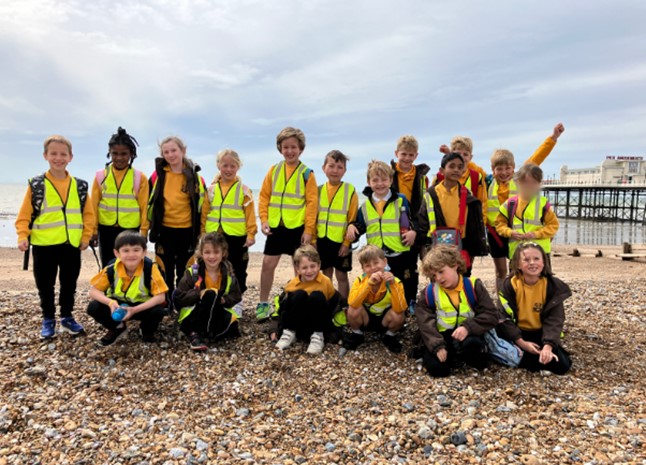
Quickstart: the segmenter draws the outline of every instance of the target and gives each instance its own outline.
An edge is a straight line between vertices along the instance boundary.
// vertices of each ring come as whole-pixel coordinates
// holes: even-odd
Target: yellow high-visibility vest
[[[532,232],[540,229],[544,226],[542,222],[543,217],[543,213],[548,202],[547,198],[542,196],[537,196],[530,201],[519,218],[517,210],[513,215],[512,222],[509,218],[510,214],[508,210],[509,201],[513,199],[517,204],[518,198],[513,196],[505,202],[500,208],[500,212],[508,221],[512,230],[522,233]],[[544,238],[542,239],[532,239],[532,242],[539,244],[548,255],[551,251],[551,238]],[[511,259],[516,249],[521,241],[514,240],[509,238],[509,258]]]
[[[403,205],[403,199],[398,196],[395,201],[387,202],[382,216],[380,217],[372,202],[368,200],[362,206],[362,213],[366,226],[366,236],[367,242],[380,248],[386,247],[392,251],[398,253],[409,251],[411,248],[403,244],[401,236],[400,221],[400,211]]]
[[[32,245],[37,245],[47,246],[68,243],[75,247],[79,247],[83,230],[83,220],[80,200],[76,178],[71,177],[68,191],[65,196],[65,201],[48,178],[44,177],[44,195],[40,213],[35,219],[31,227],[30,240]]]
[[[460,301],[457,308],[453,303],[447,293],[436,283],[432,283],[436,312],[436,328],[441,332],[453,330],[459,326],[469,318],[474,316],[474,313],[464,288],[460,291],[459,296]],[[471,282],[472,288],[475,290],[476,278],[468,278]]]
[[[275,228],[282,224],[289,229],[294,229],[304,225],[305,217],[305,193],[306,183],[304,174],[308,169],[301,161],[288,179],[286,179],[286,173],[285,162],[283,161],[274,166],[272,170],[272,181],[271,194],[268,209],[268,220],[271,228]]]
[[[350,184],[342,182],[332,199],[328,199],[328,191],[326,183],[319,187],[319,202],[317,226],[317,235],[320,239],[326,237],[332,241],[338,243],[342,243],[348,226],[347,219],[347,215],[351,199],[355,191],[354,187]]]
[[[494,177],[488,191],[487,212],[487,221],[488,225],[495,227],[495,221],[497,216],[500,212],[500,203],[498,197],[498,193],[499,185],[496,179]],[[517,196],[517,188],[516,184],[513,180],[509,180],[509,197]]]
[[[247,232],[246,218],[244,208],[245,188],[239,180],[232,184],[224,197],[222,194],[222,189],[219,181],[209,189],[210,209],[207,219],[205,229],[207,233],[212,232],[217,232],[221,228],[224,233],[231,236],[246,236]]]
[[[100,225],[111,226],[118,226],[122,228],[129,229],[139,228],[141,224],[141,212],[137,198],[138,192],[135,192],[135,185],[139,185],[139,182],[135,182],[135,176],[142,176],[139,172],[130,167],[125,174],[120,185],[117,187],[112,165],[104,170],[104,179],[100,182],[101,190],[101,198],[98,205],[98,221]],[[97,182],[100,178],[99,173],[97,173]]]

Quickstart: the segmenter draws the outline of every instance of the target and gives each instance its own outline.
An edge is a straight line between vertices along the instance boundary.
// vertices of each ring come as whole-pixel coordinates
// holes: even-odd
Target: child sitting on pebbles
[[[280,335],[276,347],[281,350],[287,349],[298,339],[310,340],[307,354],[321,354],[324,348],[324,334],[332,329],[332,321],[333,315],[339,304],[340,296],[334,287],[330,279],[321,272],[321,259],[316,249],[310,245],[304,245],[296,250],[293,260],[296,276],[287,283],[282,294],[277,298],[276,309],[272,316],[271,340],[275,340]]]
[[[178,285],[174,295],[175,306],[180,309],[178,319],[181,331],[189,337],[191,350],[199,352],[207,350],[206,337],[213,340],[227,337],[239,337],[238,319],[240,315],[236,314],[235,305],[241,301],[242,297],[238,283],[227,260],[228,250],[228,245],[224,235],[217,233],[208,233],[201,238],[196,254],[197,262],[188,268]]]
[[[563,282],[553,276],[546,253],[540,245],[534,242],[524,242],[517,247],[511,262],[511,275],[505,279],[499,294],[499,299],[506,318],[498,327],[498,334],[525,350],[519,366],[530,371],[536,372],[544,369],[560,375],[564,374],[572,367],[568,353],[561,347],[560,342],[565,316],[563,302],[571,296],[570,288]]]
[[[447,245],[436,245],[425,257],[422,263],[422,273],[432,281],[419,295],[415,310],[418,324],[424,345],[422,358],[428,373],[433,377],[448,377],[457,361],[462,361],[481,371],[488,366],[488,358],[485,349],[484,333],[495,327],[498,320],[498,312],[483,283],[478,278],[464,277],[466,265],[462,256],[456,247]]]

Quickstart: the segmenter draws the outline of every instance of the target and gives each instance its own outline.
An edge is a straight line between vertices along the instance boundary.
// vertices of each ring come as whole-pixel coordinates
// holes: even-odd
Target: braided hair
[[[137,156],[137,146],[139,145],[136,139],[132,135],[128,134],[125,128],[119,127],[116,133],[112,135],[108,143],[109,149],[116,145],[123,145],[128,147],[131,153],[130,165],[133,161]],[[107,158],[109,159],[112,157],[108,151]]]

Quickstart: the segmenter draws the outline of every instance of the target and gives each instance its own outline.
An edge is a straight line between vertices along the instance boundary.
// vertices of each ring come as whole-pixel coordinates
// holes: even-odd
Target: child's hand
[[[271,229],[268,222],[263,222],[261,225],[261,232],[265,235],[267,236],[272,234]]]
[[[301,237],[301,245],[311,245],[312,241],[312,234],[306,233],[304,232]]]
[[[120,305],[117,301],[113,300],[110,300],[109,305],[108,305],[110,309],[111,313],[112,313],[118,309]]]
[[[272,332],[270,335],[270,339],[272,342],[276,342],[278,339],[277,334],[276,332]]]
[[[534,232],[529,232],[524,234],[524,239],[527,240],[536,239],[536,233]]]
[[[469,331],[464,326],[460,326],[454,330],[452,334],[452,338],[456,340],[461,342],[465,340],[469,333]]]
[[[540,353],[539,358],[539,362],[544,365],[545,365],[551,362],[552,360],[559,361],[558,357],[552,351],[552,346],[548,344],[545,344],[541,350]]]
[[[383,278],[383,273],[381,272],[376,272],[371,275],[369,279],[369,283],[374,286],[380,284]]]
[[[402,235],[402,243],[407,246],[409,246],[409,247],[413,245],[415,241],[417,233],[413,230],[410,230],[403,234]]]
[[[394,275],[390,272],[383,272],[382,276],[382,280],[386,281],[386,283],[391,284],[394,282]]]
[[[338,255],[340,257],[344,257],[348,256],[350,250],[349,247],[343,244],[342,245],[339,250]]]
[[[445,154],[447,154],[451,152],[450,148],[445,144],[442,144],[439,148],[439,152]]]
[[[532,354],[539,355],[541,350],[540,348],[541,347],[536,344],[532,342],[525,341],[525,340],[521,338],[516,341],[516,345],[517,345],[524,351]]]
[[[29,246],[29,242],[26,238],[25,240],[23,240],[18,243],[18,248],[20,251],[25,252],[28,250]]]
[[[79,246],[79,249],[82,251],[86,250],[89,247],[89,243],[87,242],[81,242]]]
[[[444,348],[440,348],[436,353],[436,355],[439,361],[443,363],[446,362],[448,354],[447,350]]]
[[[248,248],[252,247],[255,243],[256,242],[255,239],[251,238],[247,238],[246,242],[245,243],[244,247]]]
[[[563,124],[562,123],[558,123],[553,129],[553,133],[550,137],[555,141],[557,141],[560,136],[564,133],[565,129]]]
[[[353,225],[349,225],[346,232],[346,240],[354,242],[355,241],[358,234],[358,229]]]
[[[98,245],[98,234],[93,234],[91,238],[89,244],[94,247],[97,247]]]
[[[521,241],[524,240],[524,234],[516,231],[513,231],[511,234],[510,238],[513,240],[517,241]]]

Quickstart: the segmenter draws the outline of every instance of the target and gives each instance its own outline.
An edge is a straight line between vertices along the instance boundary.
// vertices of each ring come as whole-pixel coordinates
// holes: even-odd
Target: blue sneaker
[[[41,338],[46,339],[52,338],[56,336],[56,319],[44,319],[42,323],[41,332]]]
[[[84,328],[72,317],[66,317],[61,319],[62,332],[63,331],[67,332],[72,335],[77,335],[83,332]]]

